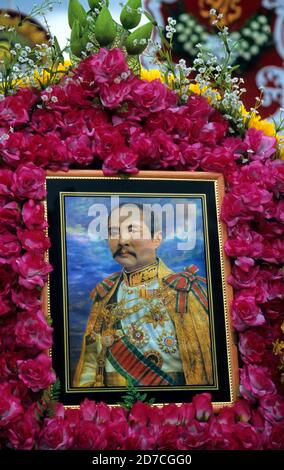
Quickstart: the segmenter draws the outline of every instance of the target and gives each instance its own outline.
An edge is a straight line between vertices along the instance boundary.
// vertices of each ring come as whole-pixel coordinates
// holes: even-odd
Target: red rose
[[[42,350],[50,348],[52,345],[52,333],[53,329],[48,325],[42,311],[38,311],[33,313],[28,312],[19,314],[18,319],[15,330],[16,339],[16,343],[24,348],[32,348],[38,350]]]
[[[90,138],[85,135],[79,136],[71,136],[66,139],[66,147],[68,150],[71,159],[76,163],[82,166],[85,166],[91,164],[93,160],[93,154],[91,146],[91,142]]]
[[[5,296],[9,294],[14,284],[16,279],[16,275],[9,265],[5,265],[1,266],[0,264],[0,294],[1,296]]]
[[[204,97],[193,93],[189,98],[187,102],[188,114],[192,119],[196,119],[200,118],[208,120],[209,117],[214,111],[212,107],[208,102],[208,100]]]
[[[276,450],[283,450],[284,448],[284,422],[279,422],[281,423],[273,423],[273,425],[268,425],[265,433],[266,435],[266,447],[267,449]]]
[[[102,104],[105,108],[112,109],[117,109],[125,101],[129,100],[133,84],[128,80],[118,84],[110,84],[112,85],[106,84],[102,85],[100,91],[100,99]]]
[[[31,107],[35,102],[37,98],[30,88],[21,88],[15,95],[9,96],[0,102],[0,119],[2,123],[6,123],[10,126],[27,123],[29,119],[29,111]]]
[[[13,311],[11,302],[10,301],[8,298],[5,298],[1,296],[0,299],[0,318],[4,315],[9,314]]]
[[[14,263],[14,267],[15,271],[19,274],[19,284],[24,287],[28,289],[33,289],[38,286],[42,288],[47,280],[48,273],[52,271],[51,265],[45,261],[43,256],[31,252],[27,252],[21,257],[16,259]]]
[[[26,163],[28,164],[19,165],[13,175],[13,180],[12,189],[15,195],[20,198],[42,199],[46,195],[45,184],[45,172],[40,168],[36,166],[31,162]]]
[[[104,126],[95,129],[93,144],[93,150],[96,155],[102,160],[114,153],[120,150],[119,149],[123,147],[125,143],[123,138],[116,128]]]
[[[242,355],[242,358],[245,363],[261,363],[266,350],[266,345],[265,338],[261,335],[256,332],[257,331],[248,330],[240,334],[239,350]]]
[[[37,253],[41,253],[45,251],[49,248],[51,244],[49,239],[42,230],[26,230],[18,229],[17,234],[22,246],[25,250],[30,251]]]
[[[241,380],[240,391],[241,395],[249,401],[253,403],[255,398],[260,398],[270,394],[274,394],[276,390],[275,386],[270,377],[270,374],[268,368],[255,365],[245,365],[240,371],[240,376]]]
[[[41,390],[46,388],[54,382],[56,378],[55,374],[51,368],[51,358],[46,355],[42,353],[35,359],[21,360],[17,362],[19,377],[27,387],[31,389],[33,392],[37,392]]]
[[[39,448],[43,450],[64,450],[72,448],[74,437],[73,439],[72,429],[69,424],[61,417],[54,417],[56,418],[46,419],[43,427],[40,434],[39,444]]]
[[[47,227],[47,223],[44,216],[44,205],[40,203],[35,202],[34,200],[30,199],[23,206],[22,210],[22,214],[23,220],[27,228],[31,230],[38,229],[42,229],[42,230]]]
[[[192,403],[195,408],[196,412],[196,419],[199,421],[208,421],[208,419],[212,416],[213,410],[211,399],[211,395],[208,393],[200,393],[202,394],[195,395],[192,400]]]
[[[11,424],[14,421],[21,415],[22,415],[24,411],[19,398],[15,397],[11,392],[11,390],[8,384],[0,384],[0,427],[4,427]]]
[[[256,326],[261,325],[265,323],[265,319],[260,309],[255,302],[255,299],[252,295],[244,293],[237,293],[233,302],[232,314],[233,322],[234,327],[239,331],[243,331],[250,326]]]

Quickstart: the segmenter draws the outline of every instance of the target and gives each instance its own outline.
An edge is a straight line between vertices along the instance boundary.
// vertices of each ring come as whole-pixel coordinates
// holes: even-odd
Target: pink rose
[[[230,150],[223,148],[223,146],[217,146],[204,151],[204,156],[201,162],[201,166],[204,171],[211,171],[224,173],[225,176],[233,171],[236,165],[235,161],[234,156]]]
[[[40,434],[39,444],[39,448],[43,450],[64,450],[69,449],[72,447],[74,439],[72,429],[69,424],[61,417],[54,417],[56,418],[46,419],[43,427]]]
[[[195,170],[199,167],[201,160],[203,156],[204,149],[205,147],[200,143],[196,143],[192,144],[180,145],[181,156],[182,162],[184,169]]]
[[[0,200],[0,218],[1,224],[5,225],[9,227],[14,227],[18,225],[20,218],[20,213],[19,206],[15,201],[11,202],[8,202],[4,200]]]
[[[171,91],[158,79],[154,80],[150,82],[137,79],[133,84],[131,95],[132,100],[139,111],[138,112],[139,115],[146,115],[150,113],[155,113],[166,109],[171,107],[176,106],[177,100],[176,95]]]
[[[193,93],[189,98],[187,102],[188,114],[192,119],[196,119],[200,118],[208,120],[209,116],[214,112],[214,110],[208,102],[208,101],[205,97],[197,95]]]
[[[110,84],[112,85],[106,84],[102,85],[100,91],[100,98],[102,105],[106,108],[111,109],[115,109],[119,107],[122,103],[130,99],[131,91],[133,86],[130,79],[119,84]]]
[[[201,143],[206,144],[212,146],[214,146],[221,143],[221,140],[225,137],[227,130],[228,126],[228,122],[222,121],[224,122],[211,122],[207,123],[200,129],[199,140]]]
[[[81,61],[75,73],[75,77],[80,77],[82,86],[88,89],[92,89],[94,95],[97,91],[97,86],[106,83],[113,83],[115,79],[119,79],[124,78],[124,74],[129,72],[129,68],[126,62],[125,57],[121,49],[115,48],[109,50],[102,48],[99,52],[86,59]]]
[[[18,229],[17,232],[18,238],[21,242],[22,246],[25,250],[30,251],[37,253],[41,253],[47,250],[51,246],[49,238],[46,235],[43,230],[26,230]]]
[[[26,226],[29,230],[41,229],[42,230],[47,227],[47,223],[45,219],[44,212],[44,206],[42,203],[38,203],[31,199],[30,198],[23,206],[22,210],[22,214],[23,220]]]
[[[39,424],[36,419],[34,409],[30,412],[24,414],[24,416],[17,420],[8,430],[7,435],[9,443],[8,446],[14,449],[23,450],[33,450],[35,443],[35,439],[39,432],[40,428]]]
[[[233,274],[228,277],[228,282],[236,289],[248,288],[252,288],[256,287],[258,279],[259,269],[258,265],[257,267],[252,266],[245,271],[237,266],[236,264],[233,268],[232,273]]]
[[[19,255],[21,251],[21,247],[16,236],[10,232],[8,231],[3,231],[0,235],[0,264],[10,264],[13,260],[15,257]]]
[[[255,302],[254,296],[250,295],[245,295],[242,293],[238,293],[235,297],[233,303],[232,312],[233,324],[237,331],[243,331],[250,326],[256,326],[261,325],[265,323],[265,319],[260,309]]]
[[[284,401],[281,396],[275,395],[267,395],[269,396],[264,396],[260,398],[260,406],[259,410],[265,419],[271,422],[280,421],[280,422],[284,420]]]
[[[210,432],[210,427],[209,423],[205,422],[201,422],[194,420],[190,425],[187,430],[187,434],[184,439],[183,445],[178,447],[180,450],[187,449],[210,449],[212,445],[212,440]],[[177,436],[178,439],[178,433]]]
[[[250,159],[253,160],[265,161],[275,153],[277,144],[276,138],[267,136],[263,134],[263,132],[254,128],[251,128],[247,130],[244,142],[247,146],[247,150],[253,150],[253,153],[250,153]]]
[[[266,433],[266,447],[267,449],[276,450],[283,450],[284,446],[284,422],[279,422],[281,423],[273,423],[273,425],[269,425],[267,428]]]
[[[18,319],[15,330],[16,339],[16,343],[20,346],[24,348],[32,348],[38,350],[49,349],[52,345],[52,335],[53,329],[47,323],[43,313],[40,311],[32,313],[28,312],[19,314]]]
[[[9,196],[13,195],[12,194],[11,185],[12,187],[13,179],[13,172],[7,169],[0,169],[0,195]]]
[[[255,263],[253,259],[248,257],[240,257],[235,260],[235,265],[237,265],[241,270],[245,272],[249,272],[254,265]]]
[[[9,265],[0,265],[0,295],[5,296],[9,294],[14,283],[15,283],[16,277],[15,273],[14,272]]]
[[[22,309],[27,310],[33,310],[40,306],[41,304],[40,294],[39,294],[38,290],[33,289],[33,290],[26,289],[20,286],[17,286],[17,288],[12,289],[12,300],[15,305]]]
[[[284,193],[284,161],[279,159],[277,159],[273,161],[272,160],[271,165],[275,171],[275,183],[273,187],[273,190],[276,196],[279,198],[279,195]]]
[[[29,118],[29,112],[32,106],[38,99],[36,94],[31,89],[26,87],[27,88],[21,88],[15,95],[9,96],[0,102],[0,119],[3,123],[7,123],[11,126],[15,126],[19,124],[23,124],[28,122]]]
[[[213,413],[213,409],[212,405],[211,396],[209,393],[200,393],[202,394],[195,395],[192,400],[192,403],[195,408],[196,412],[196,419],[199,421],[208,421],[210,417],[211,417]]]
[[[248,330],[240,334],[239,350],[242,355],[242,358],[245,363],[262,363],[263,359],[266,349],[266,345],[265,338],[261,335],[255,331],[251,330]]]
[[[12,189],[15,195],[20,198],[42,199],[46,195],[45,184],[45,172],[41,168],[37,167],[31,162],[18,166],[13,176],[13,180]]]
[[[91,164],[94,158],[93,153],[91,146],[91,142],[90,138],[85,135],[79,136],[74,136],[66,138],[66,147],[68,150],[70,156],[70,160],[72,159],[75,163],[84,166]]]
[[[43,353],[36,357],[36,359],[21,360],[17,362],[19,378],[23,381],[24,384],[34,392],[37,392],[48,387],[50,385],[55,382],[56,377],[55,374],[51,368],[52,361],[50,357]]]
[[[21,153],[25,147],[26,143],[26,137],[24,132],[14,132],[9,134],[9,138],[3,142],[2,141],[1,148],[1,152],[3,160],[9,165],[17,166],[21,158]]]
[[[14,267],[15,271],[19,274],[19,284],[24,287],[28,289],[33,289],[38,286],[42,288],[47,280],[48,273],[52,271],[51,265],[45,261],[43,256],[30,252],[26,252],[23,256],[16,259],[14,263]]]
[[[270,377],[270,374],[268,368],[255,365],[244,365],[243,369],[240,370],[240,377],[241,381],[240,390],[241,395],[250,402],[254,402],[254,398],[260,398],[266,396],[270,394],[274,394],[276,390],[275,386]]]
[[[75,440],[74,444],[76,448],[85,450],[92,449],[99,449],[101,450],[108,449],[104,429],[100,427],[95,423],[91,421],[81,421],[75,430]]]
[[[137,155],[130,150],[123,148],[115,154],[109,156],[105,159],[102,167],[103,171],[106,176],[110,176],[115,175],[121,172],[122,173],[136,174],[138,172],[137,163]]]
[[[156,152],[155,152],[158,156],[158,161],[153,163],[157,165],[156,167],[164,168],[175,167],[182,158],[179,148],[165,132],[157,129],[152,134],[152,138],[156,148]]]
[[[102,160],[114,153],[118,152],[120,148],[122,148],[125,144],[124,140],[122,136],[117,129],[107,126],[102,126],[95,129],[93,144],[93,149],[96,155]]]
[[[19,398],[15,397],[11,392],[10,385],[3,383],[5,384],[0,384],[0,427],[4,427],[11,424],[14,421],[21,415],[22,415],[24,411]]]
[[[284,264],[284,240],[282,239],[275,239],[277,240],[273,240],[265,241],[264,243],[262,259],[270,263]]]
[[[260,258],[262,257],[264,242],[263,238],[261,234],[256,232],[248,225],[241,224],[241,226],[237,225],[233,228],[229,239],[225,244],[225,250],[227,255],[231,257],[247,257]]]
[[[234,435],[239,442],[239,449],[246,450],[257,450],[262,448],[262,435],[255,430],[254,427],[247,423],[240,422],[235,424],[233,430]]]

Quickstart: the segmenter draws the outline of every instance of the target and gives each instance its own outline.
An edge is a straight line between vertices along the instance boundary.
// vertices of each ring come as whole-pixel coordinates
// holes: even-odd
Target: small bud
[[[115,38],[116,34],[116,26],[108,9],[106,6],[104,6],[98,16],[96,20],[94,30],[96,39],[102,47],[106,46],[112,43]]]
[[[139,12],[141,8],[141,0],[128,0],[128,1],[124,7],[121,12],[120,19],[120,21],[123,27],[128,30],[137,27],[141,20],[141,12]]]
[[[153,30],[153,26],[151,22],[148,23],[140,27],[130,34],[127,39],[125,43],[126,51],[127,49],[128,54],[133,55],[140,55],[145,49],[147,47],[148,41],[150,38]],[[147,41],[146,44],[141,44],[141,39],[145,39]]]
[[[68,20],[70,28],[72,29],[74,21],[77,20],[81,26],[85,25],[87,20],[87,16],[86,12],[81,4],[78,0],[69,0],[68,11]]]

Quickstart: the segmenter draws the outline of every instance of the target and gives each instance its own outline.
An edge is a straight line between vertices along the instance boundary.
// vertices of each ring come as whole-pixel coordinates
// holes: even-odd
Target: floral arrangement
[[[284,201],[284,162],[281,158],[281,141],[274,126],[261,120],[256,110],[245,111],[241,104],[240,91],[225,56],[221,65],[216,63],[213,54],[201,51],[193,67],[196,73],[195,79],[188,78],[193,71],[182,62],[174,66],[170,54],[174,25],[171,19],[159,53],[161,71],[138,71],[123,48],[111,43],[95,52],[86,53],[59,79],[39,84],[9,91],[0,102],[0,350],[0,446],[18,449],[284,449],[283,351],[283,320]],[[52,345],[52,327],[42,311],[41,292],[52,269],[44,255],[50,245],[42,202],[45,196],[45,170],[50,169],[67,171],[71,168],[101,168],[106,175],[135,174],[141,169],[152,169],[219,172],[224,174],[226,185],[221,217],[229,230],[225,250],[232,263],[232,273],[228,280],[235,292],[231,308],[234,327],[237,333],[241,367],[239,399],[233,407],[225,407],[218,413],[213,412],[210,394],[197,394],[191,403],[179,406],[172,404],[159,408],[137,401],[129,411],[122,406],[112,408],[103,403],[85,400],[78,409],[66,409],[57,401],[58,385],[47,351]],[[130,14],[141,8],[140,2],[129,0]],[[90,8],[98,9],[95,16],[107,6],[90,0]],[[226,34],[219,25],[228,56],[230,52]]]

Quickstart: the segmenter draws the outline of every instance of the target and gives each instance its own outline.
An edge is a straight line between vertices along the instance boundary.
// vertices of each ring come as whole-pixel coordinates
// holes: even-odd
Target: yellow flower
[[[162,75],[160,71],[157,69],[145,70],[147,69],[141,68],[140,78],[143,80],[152,81],[156,79],[161,79],[159,80],[163,81]]]
[[[269,122],[268,120],[262,120],[260,115],[257,115],[253,114],[249,121],[248,126],[250,128],[255,128],[255,129],[263,131],[263,133],[267,136],[271,136],[275,137],[276,135],[276,130],[274,124]]]

